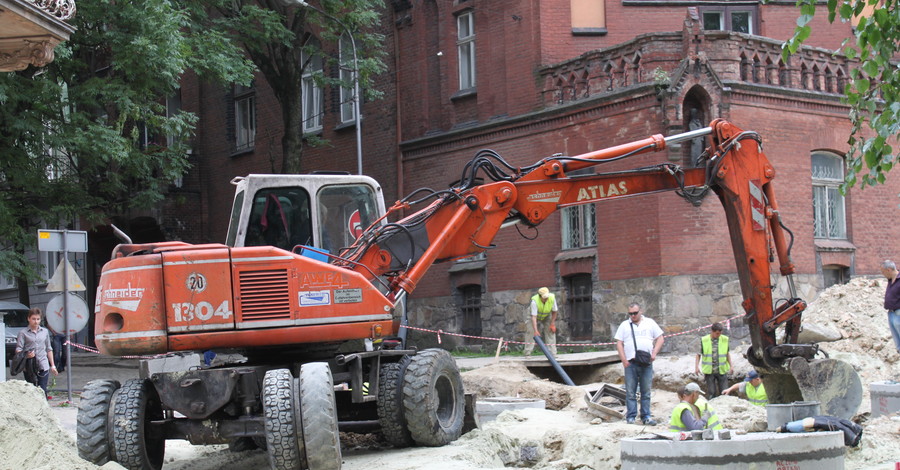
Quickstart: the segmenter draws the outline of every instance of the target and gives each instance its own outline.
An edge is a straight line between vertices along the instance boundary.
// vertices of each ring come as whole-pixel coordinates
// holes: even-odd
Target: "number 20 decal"
[[[234,314],[229,308],[229,303],[226,299],[215,309],[211,303],[204,301],[197,303],[173,303],[172,306],[176,322],[189,322],[195,319],[202,321],[207,321],[215,317],[219,317],[226,320]]]

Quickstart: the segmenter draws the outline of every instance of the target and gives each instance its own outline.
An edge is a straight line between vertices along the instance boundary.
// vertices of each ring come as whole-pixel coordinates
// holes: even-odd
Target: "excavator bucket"
[[[803,401],[816,401],[820,403],[821,414],[847,419],[851,419],[856,413],[862,400],[862,387],[860,377],[850,364],[834,359],[816,359],[809,361],[801,357],[796,357],[790,360],[788,367],[793,378],[796,382],[796,387],[791,387],[789,374],[781,375],[772,378],[780,383],[772,390],[781,390],[780,396],[769,396],[770,403],[789,403],[797,390]]]

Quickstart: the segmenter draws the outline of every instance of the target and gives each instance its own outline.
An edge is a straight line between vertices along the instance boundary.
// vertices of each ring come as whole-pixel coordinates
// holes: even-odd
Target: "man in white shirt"
[[[621,323],[615,334],[617,351],[624,368],[626,391],[626,423],[633,424],[637,416],[637,404],[636,393],[639,385],[641,394],[640,405],[641,421],[646,425],[658,425],[651,415],[651,390],[653,375],[652,362],[656,357],[664,342],[663,332],[656,322],[649,318],[643,316],[641,306],[637,303],[632,303],[628,309],[629,319]]]

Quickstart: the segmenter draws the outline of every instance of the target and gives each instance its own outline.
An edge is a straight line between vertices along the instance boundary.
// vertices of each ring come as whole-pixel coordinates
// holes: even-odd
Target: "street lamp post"
[[[353,57],[353,97],[354,119],[356,138],[357,166],[358,170],[357,173],[363,175],[362,160],[361,131],[361,103],[359,91],[359,68],[357,50],[354,37],[351,30],[343,21],[319,8],[312,5],[303,0],[288,0],[284,3],[293,4],[312,9],[334,21],[346,31],[350,39]]]

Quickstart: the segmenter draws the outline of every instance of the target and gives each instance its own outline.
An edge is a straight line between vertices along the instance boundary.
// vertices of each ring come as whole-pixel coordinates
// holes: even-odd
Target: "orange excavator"
[[[513,167],[492,151],[480,151],[463,169],[461,179],[445,191],[418,190],[385,212],[380,186],[369,177],[345,175],[252,175],[232,181],[237,186],[226,243],[198,245],[175,242],[140,244],[125,243],[116,247],[99,280],[95,320],[96,342],[102,354],[160,356],[142,362],[141,377],[124,383],[100,379],[86,385],[78,413],[78,448],[81,456],[99,465],[111,459],[130,469],[160,469],[167,439],[185,439],[195,444],[227,443],[234,448],[266,447],[273,469],[337,469],[342,465],[338,430],[377,425],[393,446],[440,446],[459,438],[464,421],[464,393],[458,369],[446,350],[408,348],[405,341],[405,300],[433,264],[472,256],[488,249],[501,228],[517,224],[535,227],[560,208],[670,190],[693,202],[713,190],[724,207],[751,335],[747,358],[764,374],[770,402],[820,401],[823,413],[848,418],[855,413],[862,395],[860,379],[850,365],[820,356],[818,345],[797,344],[805,302],[797,297],[791,277],[795,269],[790,259],[791,235],[782,223],[772,186],[775,171],[763,153],[760,136],[718,119],[706,128],[668,137],[662,135],[573,157],[554,155],[527,167]],[[579,170],[699,138],[709,143],[697,169],[667,163],[626,171],[570,176]],[[776,256],[780,274],[787,277],[791,298],[775,301],[770,267]],[[218,365],[201,365],[197,352],[227,350],[235,360]],[[390,215],[422,204],[424,208],[390,223]]]

